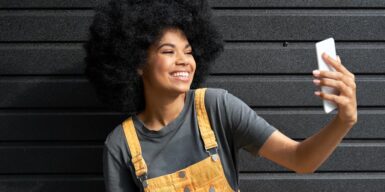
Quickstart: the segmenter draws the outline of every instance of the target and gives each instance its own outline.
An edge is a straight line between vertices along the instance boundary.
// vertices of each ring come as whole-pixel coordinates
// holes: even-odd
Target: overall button
[[[180,178],[184,178],[186,175],[185,171],[180,171],[178,174],[178,175]]]
[[[209,190],[209,192],[215,192],[215,189],[212,185]]]
[[[184,192],[190,192],[190,190],[188,186],[187,185],[184,189]]]

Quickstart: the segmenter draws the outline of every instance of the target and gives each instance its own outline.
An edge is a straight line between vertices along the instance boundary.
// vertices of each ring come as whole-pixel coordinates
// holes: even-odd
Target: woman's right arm
[[[109,150],[107,146],[104,146],[103,155],[103,172],[106,191],[107,192],[124,192],[139,191],[139,190],[134,182],[129,169],[128,169],[123,160],[123,158],[120,158],[115,155]]]

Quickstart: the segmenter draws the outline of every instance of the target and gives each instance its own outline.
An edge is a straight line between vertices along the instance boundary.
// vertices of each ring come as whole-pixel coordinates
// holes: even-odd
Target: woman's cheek
[[[168,65],[170,61],[170,59],[162,57],[158,58],[158,63],[157,61],[158,65],[156,65],[160,68],[165,69],[167,69],[169,65]]]

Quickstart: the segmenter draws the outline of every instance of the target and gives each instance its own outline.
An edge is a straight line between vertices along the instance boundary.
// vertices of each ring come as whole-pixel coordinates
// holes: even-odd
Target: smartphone
[[[324,52],[336,60],[337,59],[336,55],[335,42],[333,38],[329,38],[322,41],[316,43],[316,52],[317,56],[318,68],[321,72],[321,70],[328,71],[336,71],[333,67],[328,64],[323,60],[322,55]],[[323,105],[325,113],[329,113],[335,109],[337,108],[336,104],[332,102],[327,100],[323,100]],[[334,94],[339,94],[337,90],[334,88],[326,86],[321,86],[321,91],[325,93]]]

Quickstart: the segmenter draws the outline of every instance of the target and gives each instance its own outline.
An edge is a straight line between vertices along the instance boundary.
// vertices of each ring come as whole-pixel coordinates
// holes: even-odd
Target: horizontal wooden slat
[[[4,77],[5,78],[0,78],[0,92],[4,94],[0,94],[0,107],[42,107],[40,108],[49,107],[62,107],[67,108],[76,106],[81,107],[89,107],[93,106],[100,107],[102,106],[100,102],[97,98],[93,89],[87,80],[62,77],[58,82],[55,77],[41,77],[37,78],[33,77],[27,78],[29,77],[13,78],[9,79]]]
[[[53,44],[41,43],[37,44],[0,44],[0,59],[2,62],[0,66],[0,74],[5,75],[17,75],[48,74],[53,75],[58,74],[62,75],[69,74],[84,74],[85,65],[83,60],[85,56],[85,52],[81,44],[62,43],[58,44]]]
[[[279,76],[275,77],[251,76],[239,76],[235,77],[225,76],[218,77],[209,79],[206,84],[209,87],[216,87],[225,89],[237,96],[247,104],[254,107],[270,107],[268,106],[281,107],[290,106],[290,107],[313,106],[319,106],[323,103],[320,98],[315,96],[313,91],[318,90],[312,81],[313,78],[301,77],[289,77]],[[382,99],[385,95],[383,87],[385,86],[385,81],[379,79],[365,78],[356,78],[358,104],[362,106],[382,106]]]
[[[0,115],[0,140],[3,141],[91,141],[104,141],[108,133],[125,119],[127,115],[112,113],[101,113],[93,112],[91,113],[83,112],[7,112],[2,112]]]
[[[1,111],[0,115],[0,140],[3,141],[95,141],[104,141],[108,133],[125,119],[128,116],[124,114],[101,112],[55,112],[57,111],[37,112],[33,110],[29,112],[16,111],[12,112]],[[274,126],[286,135],[294,139],[301,139],[306,138],[315,133],[328,123],[335,115],[335,113],[325,115],[322,109],[316,110],[297,109],[289,110],[280,109],[272,110],[260,110],[256,109],[257,114],[264,118],[269,123]],[[385,139],[385,130],[383,126],[385,123],[385,110],[368,110],[358,109],[358,122],[354,127],[345,137],[345,139]]]
[[[383,27],[385,24],[385,15],[383,11],[377,10],[364,11],[362,10],[240,10],[216,10],[214,13],[214,21],[224,36],[224,40],[241,41],[293,41],[297,40],[302,41],[317,41],[332,36],[337,40],[350,41],[385,41],[385,31]],[[0,13],[0,41],[8,42],[9,41],[83,41],[87,39],[88,29],[94,13],[90,10],[84,10],[36,11],[26,10],[10,11],[2,10]]]
[[[323,1],[315,0],[306,0],[308,1],[298,0],[285,1],[279,0],[257,0],[259,1],[251,0],[224,0],[220,1],[214,0],[208,0],[211,6],[220,8],[223,7],[232,7],[230,8],[239,7],[245,8],[271,7],[275,8],[276,7],[298,8],[299,7],[313,8],[314,7],[331,8],[335,8],[339,7],[344,8],[348,8],[352,7],[363,8],[367,7],[378,8],[385,7],[385,2],[381,0],[373,0],[369,1],[357,0],[341,0],[337,1],[333,0],[321,0]]]
[[[14,108],[23,107],[62,107],[66,108],[73,107],[104,107],[98,100],[92,87],[88,81],[82,78],[33,77],[4,77],[0,79],[0,92],[5,94],[0,94],[0,107]],[[223,88],[234,94],[251,106],[266,107],[272,106],[277,107],[296,106],[294,107],[322,106],[322,100],[313,94],[317,88],[312,81],[313,77],[308,77],[298,76],[289,76],[285,77],[281,76],[225,76],[209,77],[206,83],[201,86],[206,87],[214,87]],[[357,77],[356,81],[357,85],[357,92],[358,104],[361,106],[385,106],[385,100],[379,98],[384,98],[385,92],[385,80],[382,76],[374,77]]]
[[[54,11],[50,10],[42,11],[20,10],[16,11],[10,11],[2,10],[0,13],[0,36],[0,41],[81,41],[86,40],[88,31],[94,12],[90,10],[58,10]]]
[[[278,129],[286,135],[292,138],[299,139],[303,139],[308,137],[315,133],[325,126],[335,117],[336,113],[335,111],[330,114],[325,114],[324,110],[289,110],[277,109],[273,111],[267,110],[257,110],[256,112],[272,125]],[[384,111],[380,110],[369,110],[358,109],[358,121],[345,137],[347,139],[385,139],[385,129],[381,126],[385,124],[385,115]]]
[[[385,25],[385,20],[383,19],[385,15],[383,11],[340,10],[312,10],[308,11],[304,10],[244,10],[240,11],[228,10],[219,10],[215,12],[214,20],[226,40],[249,41],[253,40],[262,41],[271,41],[294,40],[310,41],[324,39],[332,36],[337,40],[342,40],[346,41],[353,40],[368,40],[372,41],[376,40],[381,41],[385,40],[385,29],[381,26]]]
[[[102,173],[102,155],[103,151],[101,146],[102,142],[97,145],[88,145],[80,146],[82,145],[63,146],[47,143],[44,145],[38,145],[28,144],[20,146],[16,145],[4,145],[0,146],[0,174],[22,174],[37,173],[41,174],[54,173],[83,173],[87,174]]]
[[[385,171],[385,151],[384,153],[385,146],[385,142],[377,143],[370,142],[366,143],[359,143],[344,143],[340,144],[330,157],[324,162],[322,166],[317,169],[316,171],[357,171]],[[266,159],[262,158],[256,158],[247,152],[241,150],[240,157],[240,171],[255,172],[263,172],[286,171],[291,171],[276,164]]]
[[[318,68],[315,51],[315,43],[289,43],[284,47],[283,43],[226,43],[224,54],[216,60],[212,70],[214,74],[255,74],[262,73],[266,74],[273,73],[285,74],[296,73],[309,73],[316,68]],[[342,43],[336,42],[336,50],[346,68],[355,73],[385,73],[385,62],[382,58],[385,53],[385,44],[375,43]]]
[[[316,191],[339,192],[344,191],[355,192],[370,191],[377,192],[384,191],[385,187],[385,173],[333,173],[311,174],[306,174],[302,175],[298,174],[251,174],[241,174],[240,179],[241,191],[253,192],[257,190],[267,192],[303,192]]]
[[[383,191],[385,180],[385,173],[323,173],[321,174],[302,175],[296,174],[240,174],[240,187],[242,192],[255,192],[255,190],[269,192],[280,192],[284,191],[291,192],[328,191],[333,192],[339,192],[347,190],[351,192],[374,191],[378,192]],[[33,190],[41,192],[69,192],[67,191],[76,192],[92,191],[95,192],[104,192],[105,190],[102,176],[78,176],[74,175],[52,176],[30,175],[32,176],[4,176],[0,177],[0,190],[10,192],[30,191]]]
[[[0,148],[0,174],[20,174],[24,173],[33,174],[64,173],[78,173],[91,174],[102,173],[102,141],[101,144],[93,146],[85,145],[62,145],[56,144],[36,145],[28,144],[19,146],[10,144],[6,145],[3,144]],[[372,142],[370,143],[344,143],[340,145],[332,155],[317,171],[345,171],[349,172],[354,171],[385,171],[385,165],[383,160],[385,159],[385,145],[383,142],[377,143]],[[261,158],[256,159],[242,151],[240,158],[240,171],[273,172],[289,171],[271,162]],[[19,166],[14,166],[16,164]]]
[[[35,192],[85,192],[89,191],[96,192],[104,192],[105,190],[103,179],[102,175],[93,176],[95,175],[51,175],[47,176],[41,175],[31,175],[19,176],[7,175],[5,176],[0,176],[0,191],[5,192],[22,192],[26,191]]]
[[[222,7],[249,7],[247,8],[256,7],[286,7],[290,8],[307,7],[331,7],[336,8],[334,7],[348,8],[352,7],[363,8],[381,8],[385,7],[384,1],[380,0],[372,0],[368,1],[356,0],[355,1],[349,0],[341,0],[337,1],[331,0],[325,0],[321,1],[317,0],[307,0],[305,4],[302,0],[283,1],[281,0],[261,0],[257,1],[253,0],[224,0],[220,1],[214,0],[208,0],[209,4],[213,7],[221,8]],[[14,1],[4,0],[0,0],[0,8],[92,8],[96,6],[96,4],[102,2],[102,0],[84,0],[80,1],[74,0],[22,0]]]
[[[0,8],[92,8],[94,7],[99,3],[103,2],[105,0],[52,0],[19,0],[15,1],[5,0],[0,0]]]
[[[282,43],[227,43],[224,52],[213,65],[211,74],[290,74],[309,73],[317,67],[314,43],[289,43],[285,48]],[[0,74],[7,75],[65,75],[70,74],[77,75],[84,74],[85,65],[83,61],[85,54],[81,43],[63,43],[51,44],[47,43],[35,44],[24,44],[20,43],[16,44],[0,44],[0,60],[3,61],[0,67]],[[382,56],[385,55],[385,43],[351,43],[337,42],[337,52],[340,56],[345,66],[353,73],[364,73],[368,74],[373,73],[385,73],[385,61]]]

